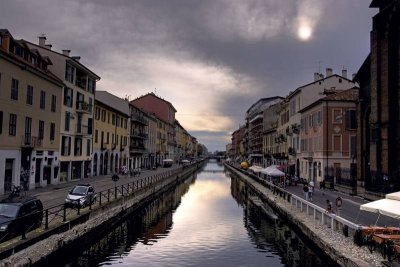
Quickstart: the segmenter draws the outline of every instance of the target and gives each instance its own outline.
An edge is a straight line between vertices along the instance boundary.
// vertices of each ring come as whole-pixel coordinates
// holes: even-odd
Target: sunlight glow
[[[312,31],[311,27],[310,27],[306,25],[303,25],[299,27],[298,31],[298,35],[301,40],[306,41],[311,37]]]

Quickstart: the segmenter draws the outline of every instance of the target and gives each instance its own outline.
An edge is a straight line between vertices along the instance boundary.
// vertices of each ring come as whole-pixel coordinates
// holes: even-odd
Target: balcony
[[[138,144],[131,144],[129,147],[130,153],[142,153],[146,152],[146,149],[144,145],[142,144],[136,145]]]
[[[292,147],[289,147],[288,150],[288,154],[294,156],[296,155],[296,149]]]
[[[134,122],[139,123],[143,125],[148,125],[148,121],[143,117],[145,116],[141,116],[136,114],[131,114],[131,121]]]
[[[28,133],[22,136],[22,142],[21,147],[28,148],[42,147],[43,139],[39,139],[38,137],[32,135]]]
[[[92,105],[91,105],[84,101],[78,101],[77,104],[76,112],[81,113],[87,114],[91,114],[92,112]]]
[[[88,125],[85,125],[77,124],[76,131],[76,135],[87,136],[85,135],[89,135],[92,133],[89,133],[89,129]]]
[[[133,130],[130,135],[131,137],[136,138],[142,139],[146,139],[148,138],[148,134],[144,133],[141,132],[137,130]]]

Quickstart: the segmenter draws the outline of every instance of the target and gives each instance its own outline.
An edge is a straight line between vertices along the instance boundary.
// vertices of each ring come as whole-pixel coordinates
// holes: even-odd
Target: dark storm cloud
[[[362,0],[326,0],[322,1],[312,0],[245,0],[211,0],[207,1],[187,0],[112,0],[71,0],[67,1],[41,0],[36,1],[14,0],[1,0],[0,27],[9,29],[15,37],[37,42],[37,36],[44,32],[55,50],[72,49],[72,55],[82,56],[81,62],[103,78],[97,86],[118,95],[135,97],[156,90],[158,94],[174,104],[179,113],[192,115],[182,115],[179,119],[183,126],[211,150],[224,148],[230,134],[244,123],[244,113],[258,99],[277,95],[284,96],[301,85],[311,82],[314,72],[330,67],[338,74],[342,68],[348,69],[349,76],[359,68],[369,51],[369,32],[371,28],[371,17],[376,11],[368,8],[369,2]],[[312,32],[308,41],[298,39],[297,32],[301,25],[309,26]]]

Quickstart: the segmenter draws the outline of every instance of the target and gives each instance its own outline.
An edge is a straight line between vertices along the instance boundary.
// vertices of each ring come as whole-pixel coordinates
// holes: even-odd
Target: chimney
[[[48,48],[46,49],[51,50],[52,46],[51,44],[45,44],[45,48]]]
[[[330,68],[326,68],[326,77],[333,75],[333,70]]]
[[[62,54],[69,57],[71,50],[62,50]]]
[[[323,74],[319,74],[319,79],[323,79],[324,77],[324,75]]]
[[[314,75],[314,81],[320,80],[319,79],[319,73],[315,72]]]
[[[78,62],[79,62],[81,57],[79,56],[72,56],[72,60],[73,59]]]
[[[353,73],[352,75],[352,79],[353,81],[356,75],[356,73]]]
[[[346,78],[347,80],[347,71],[348,70],[344,69],[342,71],[342,77]]]
[[[43,34],[37,38],[39,38],[39,46],[41,47],[45,47],[46,38],[45,34]]]

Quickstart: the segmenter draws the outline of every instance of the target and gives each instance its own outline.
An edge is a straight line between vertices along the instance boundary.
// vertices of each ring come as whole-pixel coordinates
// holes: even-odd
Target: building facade
[[[58,183],[59,175],[60,116],[61,116],[62,81],[48,70],[52,62],[36,50],[29,49],[26,42],[22,40],[15,40],[8,30],[0,30],[0,166],[0,194],[11,190],[13,185],[23,185],[27,189]]]
[[[101,78],[80,63],[80,57],[74,57],[70,56],[70,50],[65,50],[61,53],[51,50],[51,45],[46,44],[46,36],[40,36],[38,45],[32,43],[28,43],[28,47],[32,49],[36,49],[43,55],[48,57],[54,63],[49,68],[59,79],[63,80],[64,84],[62,98],[60,132],[61,136],[60,151],[60,182],[63,182],[78,179],[82,179],[91,175],[91,167],[93,156],[92,146],[93,122],[93,114],[94,96],[96,88],[96,82]]]
[[[95,176],[102,175],[117,174],[122,166],[128,166],[129,160],[129,145],[130,119],[129,102],[105,91],[97,91],[95,96],[94,119],[93,155],[92,170],[91,175]]]

